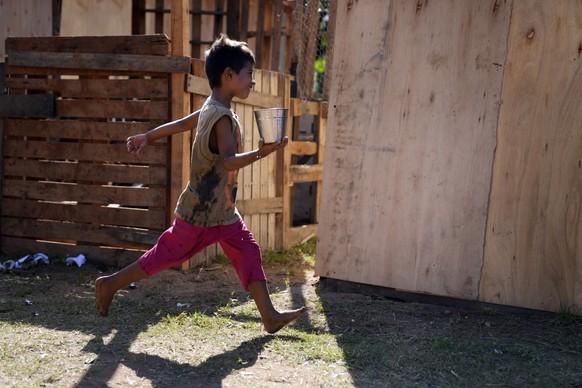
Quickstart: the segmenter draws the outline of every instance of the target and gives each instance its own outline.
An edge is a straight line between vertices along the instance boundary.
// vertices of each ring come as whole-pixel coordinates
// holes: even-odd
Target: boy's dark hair
[[[238,74],[247,63],[256,64],[254,55],[245,42],[236,41],[228,38],[226,35],[222,34],[213,43],[210,48],[205,51],[205,70],[209,83],[211,89],[221,86],[221,75],[227,67],[232,68],[234,72]]]

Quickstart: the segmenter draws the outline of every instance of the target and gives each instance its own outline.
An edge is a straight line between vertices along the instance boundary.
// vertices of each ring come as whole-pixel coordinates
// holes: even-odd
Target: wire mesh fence
[[[306,100],[327,100],[328,96],[333,56],[333,39],[335,24],[335,17],[337,10],[337,0],[297,0],[293,11],[292,42],[294,46],[294,50],[296,68],[293,69],[297,84],[297,97]]]

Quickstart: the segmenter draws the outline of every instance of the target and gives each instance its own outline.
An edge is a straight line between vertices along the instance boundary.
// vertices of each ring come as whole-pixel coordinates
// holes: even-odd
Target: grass
[[[390,386],[453,387],[501,385],[506,386],[577,386],[582,380],[582,323],[574,308],[563,308],[555,314],[512,315],[485,308],[481,311],[415,303],[406,303],[375,296],[334,292],[321,288],[311,274],[315,249],[315,240],[286,252],[264,252],[264,260],[274,304],[283,308],[307,304],[309,311],[295,323],[275,335],[266,335],[253,302],[241,288],[230,264],[217,260],[223,270],[187,272],[167,271],[138,283],[138,288],[121,290],[116,297],[107,319],[97,317],[94,310],[93,280],[100,274],[94,266],[75,268],[57,264],[20,273],[0,275],[0,385],[17,387],[136,386],[140,387],[205,386],[269,387],[276,385],[338,387],[381,387]]]
[[[580,308],[575,311],[575,307],[569,307],[561,305],[557,313],[556,318],[557,322],[563,325],[570,325],[574,323],[580,319]]]

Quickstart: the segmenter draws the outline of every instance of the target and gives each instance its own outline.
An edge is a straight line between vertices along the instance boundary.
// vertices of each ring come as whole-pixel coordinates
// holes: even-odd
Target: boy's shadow
[[[132,351],[131,346],[141,334],[161,320],[166,315],[156,313],[155,300],[137,298],[145,311],[152,311],[151,315],[141,312],[137,314],[122,314],[130,304],[135,305],[135,300],[127,299],[121,294],[116,297],[112,316],[106,319],[97,316],[94,303],[94,291],[83,286],[68,293],[62,291],[62,285],[71,281],[71,274],[64,268],[53,267],[47,269],[43,268],[18,275],[7,275],[0,278],[0,287],[4,292],[0,298],[3,307],[0,311],[0,320],[7,322],[17,322],[62,331],[78,331],[92,336],[80,351],[88,356],[84,363],[88,366],[75,385],[80,387],[93,386],[103,387],[113,380],[118,381],[121,373],[151,381],[152,386],[222,386],[221,382],[234,371],[254,366],[266,345],[275,338],[287,341],[302,341],[298,337],[279,334],[275,336],[266,334],[241,343],[238,347],[210,357],[201,363],[185,363],[154,355]],[[84,278],[94,279],[94,269],[89,267],[74,275],[77,281]],[[254,321],[258,319],[244,314],[230,317],[238,321]],[[34,301],[34,305],[25,305],[21,302],[22,294]],[[212,316],[216,309],[204,308],[202,314]],[[300,299],[299,290],[294,290],[292,299]],[[213,300],[202,300],[201,305],[218,303]],[[169,308],[168,315],[179,313]],[[36,309],[38,313],[32,314]]]
[[[237,348],[212,356],[197,366],[172,361],[159,356],[142,353],[135,353],[128,350],[112,352],[107,345],[89,342],[86,347],[99,346],[103,348],[98,352],[98,357],[93,363],[94,367],[90,368],[76,386],[82,387],[89,386],[100,386],[105,382],[110,381],[118,366],[122,365],[133,370],[138,377],[148,380],[153,386],[192,387],[221,387],[223,379],[235,371],[253,366],[256,362],[265,345],[275,338],[283,338],[288,341],[301,341],[297,336],[280,336],[264,335],[241,343]],[[111,347],[118,348],[114,338],[111,343]],[[101,342],[100,338],[95,338],[93,342]],[[115,338],[123,338],[122,332]]]

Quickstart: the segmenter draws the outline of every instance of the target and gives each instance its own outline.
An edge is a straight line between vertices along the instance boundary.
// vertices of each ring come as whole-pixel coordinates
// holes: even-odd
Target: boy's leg
[[[97,309],[100,315],[105,317],[108,316],[108,308],[112,301],[113,297],[118,290],[133,282],[146,278],[148,275],[141,266],[138,260],[112,275],[100,277],[95,281],[96,299],[96,303]]]
[[[273,305],[267,288],[266,281],[257,280],[255,281],[251,281],[248,285],[248,290],[250,293],[256,304],[260,314],[266,331],[272,334],[278,331],[296,319],[305,312],[305,307],[293,310],[280,312],[275,309]]]
[[[97,310],[101,316],[108,316],[108,308],[112,301],[115,293],[120,289],[131,283],[145,278],[163,270],[180,264],[210,244],[216,242],[217,234],[210,229],[206,229],[194,226],[180,219],[176,219],[171,227],[162,234],[155,246],[143,255],[138,260],[112,275],[100,277],[95,281],[96,299]]]
[[[262,265],[262,261],[260,248],[251,233],[242,220],[237,223],[228,226],[228,231],[225,230],[227,238],[221,240],[220,244],[225,253],[232,263],[244,288],[250,292],[256,304],[260,314],[266,331],[270,333],[275,333],[298,317],[305,311],[304,307],[295,310],[279,312],[274,307],[271,300],[266,283],[266,279]]]

